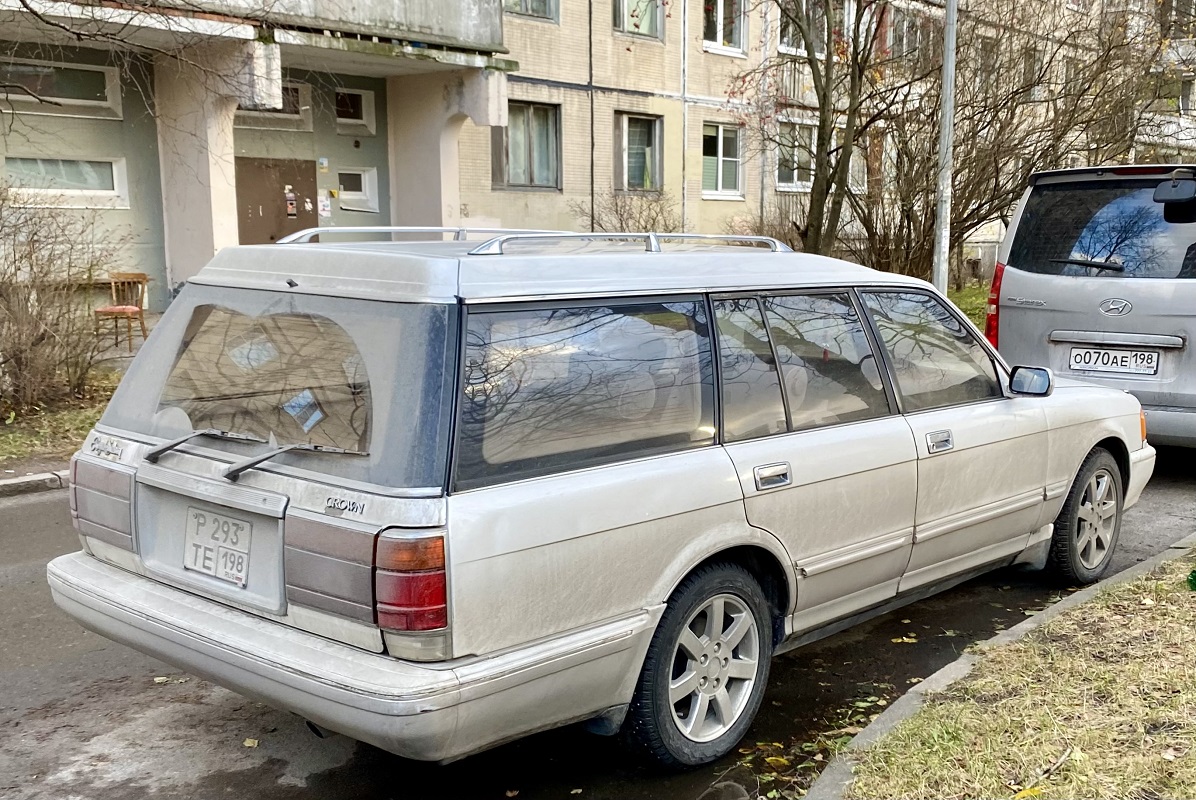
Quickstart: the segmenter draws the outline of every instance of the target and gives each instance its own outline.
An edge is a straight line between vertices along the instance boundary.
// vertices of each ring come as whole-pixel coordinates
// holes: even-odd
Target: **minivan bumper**
[[[662,608],[644,610],[620,619],[489,658],[462,659],[433,666],[416,664],[361,650],[213,602],[110,565],[80,551],[53,559],[46,571],[54,602],[88,629],[277,708],[287,709],[322,726],[411,759],[438,761],[454,759],[536,730],[594,716],[630,700],[638,670]]]
[[[1174,407],[1165,407],[1144,405],[1143,409],[1146,416],[1147,434],[1149,441],[1154,444],[1196,447],[1196,409],[1189,409]]]

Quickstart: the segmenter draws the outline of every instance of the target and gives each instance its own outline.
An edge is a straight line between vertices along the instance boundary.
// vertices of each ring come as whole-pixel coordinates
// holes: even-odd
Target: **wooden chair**
[[[100,325],[103,320],[109,319],[113,320],[114,344],[119,346],[119,323],[122,318],[126,321],[128,351],[131,353],[133,349],[133,320],[136,319],[139,323],[143,339],[147,338],[148,334],[144,316],[144,308],[149,277],[143,273],[111,273],[109,277],[112,305],[95,309],[96,330],[98,335]]]

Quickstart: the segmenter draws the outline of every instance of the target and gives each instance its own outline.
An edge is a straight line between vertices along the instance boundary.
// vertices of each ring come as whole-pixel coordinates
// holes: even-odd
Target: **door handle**
[[[758,466],[754,468],[755,485],[758,490],[764,490],[786,486],[791,483],[791,468],[788,462]]]
[[[926,433],[927,448],[930,454],[945,452],[954,448],[952,431],[947,430]]]

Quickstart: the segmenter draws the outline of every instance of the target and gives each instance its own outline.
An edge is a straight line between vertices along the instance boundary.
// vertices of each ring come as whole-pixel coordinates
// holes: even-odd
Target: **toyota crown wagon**
[[[791,253],[773,241],[710,237],[505,234],[486,241],[298,243],[225,249],[182,290],[134,362],[98,425],[72,461],[71,508],[83,550],[51,561],[47,574],[57,605],[93,631],[327,728],[413,759],[449,761],[542,729],[583,721],[594,733],[619,734],[639,753],[674,767],[710,762],[734,748],[759,708],[773,656],[992,569],[1015,563],[1045,564],[1068,582],[1091,582],[1109,567],[1124,510],[1136,503],[1155,465],[1137,398],[1123,391],[1055,379],[1047,368],[1010,367],[956,308],[924,282],[818,256]]]

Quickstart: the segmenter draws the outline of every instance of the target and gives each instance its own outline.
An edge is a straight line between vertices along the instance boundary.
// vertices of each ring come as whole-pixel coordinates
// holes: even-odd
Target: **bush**
[[[0,413],[7,417],[83,395],[101,349],[94,328],[92,289],[96,275],[106,273],[118,250],[119,237],[103,229],[92,211],[34,206],[19,189],[0,184]]]
[[[611,233],[640,232],[675,233],[683,230],[676,202],[668,192],[614,192],[596,196],[592,215],[589,204],[574,201],[569,204],[570,210],[584,226],[592,226],[593,231]]]

